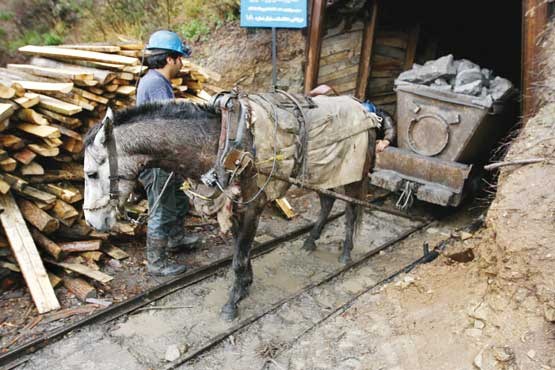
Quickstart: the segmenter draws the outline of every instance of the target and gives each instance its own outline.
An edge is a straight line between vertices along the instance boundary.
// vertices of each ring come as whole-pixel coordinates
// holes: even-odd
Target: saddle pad
[[[303,109],[308,134],[307,167],[304,179],[305,183],[323,189],[329,189],[360,181],[363,176],[363,169],[368,148],[368,130],[379,127],[379,119],[376,115],[365,110],[361,104],[353,98],[348,96],[329,97],[324,95],[313,98],[316,108]],[[273,94],[250,95],[250,103],[252,111],[252,125],[251,130],[253,134],[257,167],[265,172],[271,172],[275,151],[280,159],[275,162],[275,173],[285,177],[291,176],[297,151],[299,124],[292,109],[273,104],[271,99],[264,96]],[[264,189],[269,200],[278,199],[290,185],[278,180],[271,180]],[[266,181],[266,176],[258,176],[258,186],[263,186]]]

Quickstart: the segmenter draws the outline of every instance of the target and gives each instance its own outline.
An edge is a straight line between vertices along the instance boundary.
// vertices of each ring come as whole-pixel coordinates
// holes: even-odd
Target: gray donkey
[[[119,111],[115,115],[107,114],[103,121],[92,128],[86,135],[84,164],[85,184],[84,214],[87,222],[97,230],[106,231],[112,228],[120,211],[133,188],[140,172],[146,168],[155,167],[174,172],[186,178],[198,179],[213,167],[216,161],[221,125],[219,116],[206,106],[183,102],[182,103],[150,104]],[[235,244],[232,267],[235,274],[235,279],[227,302],[222,309],[222,318],[232,321],[237,315],[238,303],[248,294],[248,290],[253,281],[253,272],[250,259],[250,250],[257,228],[260,215],[268,201],[264,191],[255,200],[241,207],[240,212],[234,212],[233,233]],[[369,142],[361,181],[345,185],[346,194],[359,199],[365,199],[367,190],[367,174],[373,159],[375,143],[375,129],[368,130]],[[360,206],[346,205],[346,236],[340,261],[347,264],[350,260],[355,226],[361,221]],[[313,250],[334,203],[334,198],[320,195],[321,212],[303,247],[307,250]],[[251,199],[259,190],[256,179],[256,167],[248,166],[239,178],[242,199]]]

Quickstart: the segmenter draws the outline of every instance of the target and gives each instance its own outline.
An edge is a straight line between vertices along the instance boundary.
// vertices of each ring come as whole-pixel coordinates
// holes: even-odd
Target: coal
[[[496,102],[508,97],[513,90],[513,85],[509,80],[495,75],[491,69],[481,67],[477,64],[467,59],[454,60],[453,55],[449,54],[438,59],[429,61],[422,65],[414,64],[412,69],[401,73],[395,81],[395,85],[412,84],[424,85],[442,92],[451,91],[457,94],[461,94],[475,97],[474,102],[482,106],[490,108]]]

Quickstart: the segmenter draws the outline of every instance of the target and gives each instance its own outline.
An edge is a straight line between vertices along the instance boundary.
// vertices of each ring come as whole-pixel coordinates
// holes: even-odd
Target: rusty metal
[[[420,85],[402,85],[397,87],[398,137],[398,148],[388,148],[377,155],[375,168],[371,178],[372,184],[396,192],[410,185],[413,195],[420,200],[444,206],[458,206],[464,197],[466,188],[473,171],[473,165],[487,157],[487,153],[513,121],[505,118],[503,102],[494,103],[491,108],[484,107],[475,97],[458,94],[448,91],[443,91]]]

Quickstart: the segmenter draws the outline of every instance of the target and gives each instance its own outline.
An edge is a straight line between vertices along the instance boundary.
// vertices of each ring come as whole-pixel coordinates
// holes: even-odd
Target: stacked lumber
[[[8,271],[22,273],[38,308],[43,312],[59,307],[55,296],[45,287],[52,282],[60,282],[78,298],[84,300],[95,297],[95,284],[106,284],[112,278],[101,272],[98,262],[110,258],[125,258],[125,253],[107,243],[107,235],[94,232],[84,221],[82,209],[84,175],[82,165],[83,138],[87,130],[101,120],[108,107],[119,109],[135,105],[136,82],[148,70],[141,63],[142,44],[126,44],[118,45],[93,45],[25,46],[18,50],[30,58],[27,64],[9,64],[0,70],[0,200],[6,216],[2,218],[3,229],[0,233],[0,276]],[[171,81],[176,97],[198,102],[206,102],[210,94],[203,89],[211,74],[186,61],[178,77]],[[119,228],[120,232],[132,235],[137,231],[129,225],[121,224]]]

